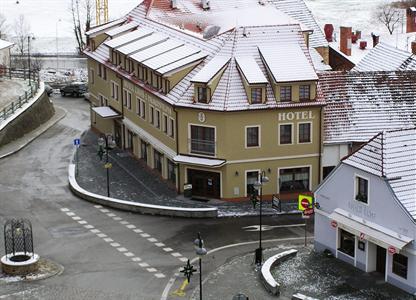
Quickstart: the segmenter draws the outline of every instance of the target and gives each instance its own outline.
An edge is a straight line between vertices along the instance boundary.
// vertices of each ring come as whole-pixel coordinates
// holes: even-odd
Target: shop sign
[[[333,228],[337,228],[338,224],[335,220],[333,220],[331,221],[331,225]]]
[[[315,115],[314,117],[312,111],[299,111],[297,112],[289,112],[279,113],[278,116],[278,121],[284,121],[303,120],[310,120],[315,119]]]
[[[391,255],[393,255],[397,253],[397,249],[393,246],[389,246],[388,249],[388,253]]]

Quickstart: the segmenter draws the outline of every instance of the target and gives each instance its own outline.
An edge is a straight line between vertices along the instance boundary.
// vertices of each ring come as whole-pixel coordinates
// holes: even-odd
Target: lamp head
[[[103,137],[99,137],[101,138],[98,138],[98,145],[102,147],[105,145],[105,141]]]

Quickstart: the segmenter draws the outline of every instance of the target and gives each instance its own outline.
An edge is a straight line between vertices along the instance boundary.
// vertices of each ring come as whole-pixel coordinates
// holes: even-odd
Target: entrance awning
[[[100,117],[108,119],[120,118],[121,116],[122,115],[115,111],[111,108],[107,106],[104,106],[100,107],[93,107],[92,110],[100,116]]]
[[[397,250],[401,250],[405,246],[413,240],[412,238],[405,236],[386,228],[374,223],[368,221],[362,218],[353,215],[344,210],[337,208],[333,213],[329,215],[329,218],[336,221],[339,227],[348,231],[362,238],[380,246],[387,249],[391,246],[395,247]]]
[[[225,164],[226,160],[196,157],[184,155],[178,155],[173,158],[174,162],[188,164],[192,165],[196,165],[214,168],[220,167]]]

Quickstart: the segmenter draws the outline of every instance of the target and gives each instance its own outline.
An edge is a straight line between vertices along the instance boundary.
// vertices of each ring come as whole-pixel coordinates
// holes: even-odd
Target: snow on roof
[[[178,155],[173,158],[174,162],[183,163],[194,165],[197,165],[211,167],[219,167],[225,164],[226,161],[221,159],[203,158],[190,156],[184,155]]]
[[[14,44],[14,43],[4,40],[0,39],[0,50],[8,48],[13,46]]]
[[[352,70],[353,71],[363,72],[364,71],[386,71],[403,70],[410,69],[416,70],[416,63],[412,63],[416,61],[416,56],[406,51],[398,49],[390,45],[383,43],[379,43],[362,59],[359,62]]]
[[[93,36],[113,27],[117,26],[126,21],[126,18],[121,18],[116,20],[115,20],[95,27],[86,32],[85,34],[89,36]]]
[[[109,30],[105,32],[105,34],[111,37],[117,36],[118,35],[127,31],[130,31],[136,28],[137,26],[137,24],[130,22],[128,23],[115,28]]]
[[[153,33],[153,34],[143,37],[143,38],[128,44],[116,49],[119,52],[125,55],[128,55],[140,51],[158,44],[168,40],[170,38],[160,33]]]
[[[318,78],[313,67],[298,44],[276,44],[272,46],[258,46],[263,59],[275,81],[276,82],[285,82],[302,81],[317,80]]]
[[[143,62],[144,65],[154,70],[156,70],[159,68],[163,67],[180,60],[189,56],[197,53],[202,51],[194,47],[190,47],[185,45],[180,47],[165,52],[165,53],[161,54]]]
[[[169,76],[169,72],[171,72],[183,67],[201,60],[207,56],[208,54],[205,52],[201,51],[201,52],[193,54],[193,55],[186,57],[180,60],[170,64],[161,68],[157,69],[157,72],[163,75]]]
[[[93,107],[92,110],[94,111],[103,118],[114,118],[122,116],[117,112],[115,111],[111,108],[107,106],[104,106],[100,107]]]
[[[219,72],[223,69],[226,64],[230,61],[231,57],[229,56],[216,56],[204,66],[191,80],[193,82],[207,83]]]
[[[344,163],[360,169],[378,176],[382,176],[386,178],[386,182],[390,185],[395,195],[412,218],[416,220],[416,128],[408,128],[410,129],[388,131],[382,132],[377,135],[357,151],[342,161]]]
[[[317,72],[326,71],[330,71],[332,70],[331,66],[325,63],[324,60],[317,50],[314,48],[309,48],[310,54],[314,67]]]
[[[322,100],[325,100],[327,104],[324,109],[324,144],[336,143],[365,142],[382,130],[388,130],[413,127],[416,122],[416,71],[405,71],[385,72],[379,71],[377,72],[327,72],[319,73],[319,84]]]
[[[123,46],[126,44],[130,43],[149,35],[153,32],[143,27],[139,27],[138,29],[121,36],[112,39],[104,42],[104,44],[111,48],[115,48]]]
[[[249,84],[266,84],[269,82],[268,81],[261,70],[259,66],[256,62],[254,58],[250,56],[237,56],[235,57],[237,64],[246,80]]]
[[[170,38],[169,39],[165,39],[161,42],[156,44],[154,44],[146,48],[131,55],[130,58],[140,63],[148,59],[150,59],[171,50],[180,47],[184,45],[184,43],[174,39]]]

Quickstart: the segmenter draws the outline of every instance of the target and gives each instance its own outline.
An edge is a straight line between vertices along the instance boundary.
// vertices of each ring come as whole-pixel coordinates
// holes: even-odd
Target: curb
[[[39,127],[27,134],[29,135],[40,129],[40,131],[36,133],[36,134],[30,137],[28,140],[27,140],[24,143],[19,145],[17,147],[11,151],[7,153],[4,154],[0,154],[0,160],[18,152],[30,144],[32,142],[41,135],[65,117],[68,111],[63,108],[58,106],[55,107],[63,111],[63,114],[60,116],[56,118],[56,120],[53,120],[54,121],[46,125],[46,126],[40,129],[40,127],[41,127],[46,124],[45,123],[40,125]],[[51,119],[48,120],[46,123],[48,122],[56,116],[57,113],[55,112],[54,116],[53,115]],[[14,143],[19,141],[19,139],[10,143]],[[21,138],[20,139],[23,139],[23,137]],[[7,144],[5,146],[7,146]]]
[[[139,213],[146,214],[166,216],[192,218],[217,218],[217,207],[209,208],[185,208],[165,206],[148,204],[128,201],[104,196],[92,193],[84,189],[78,185],[75,175],[76,164],[70,163],[68,169],[68,176],[69,186],[73,194],[85,200],[98,204],[122,210]]]

